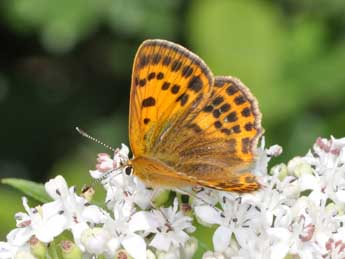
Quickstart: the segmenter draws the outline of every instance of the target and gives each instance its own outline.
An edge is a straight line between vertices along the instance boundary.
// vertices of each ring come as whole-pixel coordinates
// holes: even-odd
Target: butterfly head
[[[127,176],[133,175],[133,171],[134,171],[133,169],[132,162],[133,161],[129,160],[124,164],[123,165],[123,169],[125,170],[123,170]]]

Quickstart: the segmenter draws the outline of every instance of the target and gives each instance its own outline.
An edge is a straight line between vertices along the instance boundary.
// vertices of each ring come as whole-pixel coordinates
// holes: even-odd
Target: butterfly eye
[[[128,176],[132,174],[133,172],[133,167],[131,166],[127,166],[125,169],[126,176],[127,174]]]

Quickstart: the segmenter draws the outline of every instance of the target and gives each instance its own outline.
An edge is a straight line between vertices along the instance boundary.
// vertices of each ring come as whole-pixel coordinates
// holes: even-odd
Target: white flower
[[[0,242],[0,258],[7,259],[13,258],[15,256],[17,249],[18,248],[6,242]]]
[[[113,209],[114,207],[121,208],[126,216],[129,216],[135,208],[136,204],[142,209],[147,209],[151,203],[150,197],[151,198],[152,191],[148,190],[144,184],[130,172],[132,171],[123,165],[126,165],[128,161],[129,148],[125,145],[123,143],[121,149],[115,149],[113,160],[108,154],[103,153],[98,155],[96,169],[90,171],[91,176],[96,179],[101,181],[106,191],[106,203],[108,208]]]
[[[11,231],[7,236],[8,241],[12,244],[17,246],[21,246],[29,240],[31,236],[35,235],[40,241],[47,243],[53,240],[55,236],[59,235],[64,230],[66,225],[66,221],[65,217],[61,215],[62,208],[60,202],[50,202],[37,207],[33,209],[29,207],[27,199],[23,196],[23,205],[27,213],[17,213],[16,216],[17,224],[17,228]]]
[[[323,255],[324,258],[331,259],[344,259],[345,257],[345,227],[340,227],[336,232],[326,243],[325,247],[327,251],[328,252]]]
[[[81,233],[81,242],[84,246],[87,252],[91,254],[99,255],[106,251],[107,246],[107,243],[110,238],[110,234],[105,230],[101,228],[97,227],[94,228],[86,229]]]
[[[114,256],[115,252],[122,246],[133,258],[137,259],[146,258],[146,243],[143,237],[135,232],[144,231],[149,231],[152,226],[152,217],[149,212],[141,211],[136,213],[129,217],[124,216],[120,211],[114,211],[115,218],[108,217],[103,227],[103,229],[109,233],[110,237],[107,243],[108,254]]]
[[[225,255],[223,253],[217,252],[208,251],[204,253],[202,259],[226,259]]]
[[[223,210],[217,209],[217,208],[205,205],[196,207],[195,210],[196,215],[203,221],[210,224],[215,224],[219,225],[213,236],[213,245],[216,252],[224,252],[228,248],[233,233],[240,246],[245,239],[250,239],[256,233],[258,225],[257,221],[260,221],[261,217],[259,211],[253,206],[247,203],[243,204],[240,197],[233,200],[225,199],[221,204]]]
[[[270,148],[266,149],[265,148],[265,139],[266,138],[262,137],[260,147],[257,148],[256,153],[257,158],[256,160],[255,167],[253,170],[254,173],[261,176],[266,176],[267,174],[268,163],[271,159],[273,157],[279,156],[282,152],[282,147],[278,145],[271,146]]]
[[[276,220],[273,228],[268,229],[267,232],[272,238],[272,239],[277,241],[277,245],[279,245],[280,249],[284,250],[292,254],[297,254],[302,258],[314,258],[319,257],[326,252],[325,249],[327,241],[334,231],[336,231],[339,226],[335,220],[333,215],[328,213],[323,206],[317,206],[309,199],[305,197],[301,197],[291,209],[290,222],[286,220],[282,221],[278,218]]]
[[[136,177],[132,175],[127,175],[122,173],[108,177],[107,183],[103,183],[107,193],[106,196],[106,203],[108,208],[112,209],[115,207],[122,208],[123,212],[126,216],[129,216],[135,208],[135,205],[138,205],[141,209],[145,209],[149,208],[151,203],[152,191],[147,189],[145,185]]]
[[[302,189],[307,190],[313,190],[310,194],[310,198],[317,202],[320,200],[326,201],[329,197],[333,202],[340,204],[345,208],[345,144],[344,146],[345,138],[337,140],[332,137],[330,141],[319,138],[313,148],[303,159],[315,169],[311,174],[304,174],[301,176],[300,183]]]
[[[98,154],[97,162],[96,166],[96,170],[90,170],[90,173],[93,178],[98,179],[106,179],[111,172],[115,172],[117,173],[122,171],[121,167],[126,164],[129,159],[128,156],[129,152],[129,148],[125,145],[123,144],[122,143],[121,148],[117,148],[114,152],[114,155],[112,160],[109,154],[103,153]]]
[[[107,213],[100,208],[94,205],[90,205],[86,199],[80,196],[76,195],[75,190],[72,186],[69,190],[65,180],[62,176],[58,176],[45,184],[46,191],[55,201],[60,207],[59,215],[63,217],[66,222],[65,229],[71,229],[74,237],[75,242],[83,249],[83,247],[80,242],[81,233],[91,225],[102,223],[105,221]]]
[[[183,215],[182,211],[178,211],[178,202],[176,197],[172,206],[167,208],[162,208],[158,210],[153,210],[154,219],[155,219],[153,232],[156,233],[150,244],[152,246],[158,249],[166,252],[171,251],[176,248],[182,247],[185,243],[190,237],[186,232],[191,233],[196,229],[192,225],[192,218]]]

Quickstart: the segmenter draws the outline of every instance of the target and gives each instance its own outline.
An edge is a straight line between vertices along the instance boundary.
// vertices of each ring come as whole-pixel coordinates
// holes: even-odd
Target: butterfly
[[[203,60],[196,55],[180,45],[164,40],[145,40],[139,48],[134,59],[130,96],[129,129],[130,144],[133,155],[133,159],[129,161],[135,175],[151,187],[161,187],[176,188],[188,186],[201,186],[223,191],[248,192],[259,189],[260,185],[256,178],[251,172],[255,159],[255,151],[258,139],[263,131],[261,124],[261,114],[256,100],[247,87],[238,79],[228,76],[214,76]]]

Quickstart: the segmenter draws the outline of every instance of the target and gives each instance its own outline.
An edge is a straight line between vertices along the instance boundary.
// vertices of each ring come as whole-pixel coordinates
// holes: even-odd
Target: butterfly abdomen
[[[196,185],[196,177],[186,175],[182,173],[177,172],[171,167],[155,158],[140,156],[132,160],[132,164],[134,169],[134,174],[147,184],[148,186],[153,187],[157,186],[170,187],[179,187],[191,185]]]

